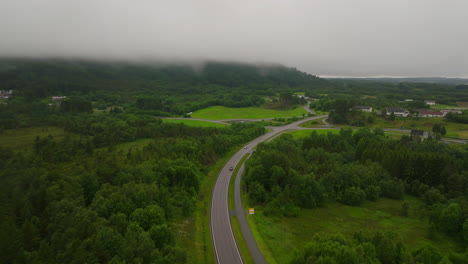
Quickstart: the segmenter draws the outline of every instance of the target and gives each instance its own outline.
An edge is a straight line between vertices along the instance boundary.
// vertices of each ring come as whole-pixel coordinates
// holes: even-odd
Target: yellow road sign
[[[254,208],[249,208],[249,214],[254,214]]]

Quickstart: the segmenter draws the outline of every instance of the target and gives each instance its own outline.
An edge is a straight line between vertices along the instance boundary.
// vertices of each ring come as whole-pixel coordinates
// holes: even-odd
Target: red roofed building
[[[443,113],[431,110],[425,109],[417,109],[414,111],[418,113],[420,117],[443,117],[444,115]]]

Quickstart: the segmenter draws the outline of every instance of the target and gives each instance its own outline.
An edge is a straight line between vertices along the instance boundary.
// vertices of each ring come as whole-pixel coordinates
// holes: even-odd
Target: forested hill
[[[16,90],[31,98],[38,98],[58,94],[66,95],[105,91],[112,91],[117,93],[147,91],[160,95],[213,93],[216,87],[217,92],[227,89],[232,90],[243,90],[247,89],[259,90],[264,94],[301,87],[308,88],[327,86],[328,82],[317,77],[297,70],[278,65],[254,65],[235,63],[207,62],[202,64],[164,64],[166,65],[125,63],[58,60],[22,60],[2,59],[0,63],[0,89],[9,90]]]

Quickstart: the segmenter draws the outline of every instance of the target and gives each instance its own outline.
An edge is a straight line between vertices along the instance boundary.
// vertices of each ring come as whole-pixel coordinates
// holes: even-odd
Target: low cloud
[[[43,56],[131,60],[174,60],[178,61],[223,60],[259,63],[280,63],[319,75],[348,75],[449,76],[458,77],[468,75],[468,35],[465,28],[468,23],[468,0],[395,0],[391,1],[375,0],[253,0],[181,0],[163,1],[93,0],[73,1],[51,0],[5,0],[0,3],[0,56],[45,57]]]

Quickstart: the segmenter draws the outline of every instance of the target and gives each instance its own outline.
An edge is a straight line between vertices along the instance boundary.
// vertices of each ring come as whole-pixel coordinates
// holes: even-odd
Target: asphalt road
[[[212,238],[217,263],[226,264],[243,263],[232,231],[229,214],[228,203],[228,192],[229,184],[232,174],[229,168],[231,167],[235,168],[243,156],[260,143],[288,130],[296,130],[298,124],[327,116],[319,116],[307,118],[284,126],[275,128],[271,131],[259,137],[248,143],[246,149],[242,149],[233,156],[226,164],[221,171],[214,187],[212,195],[212,200],[210,222]],[[255,249],[248,247],[252,255],[261,254],[257,247],[257,253],[256,254]]]

